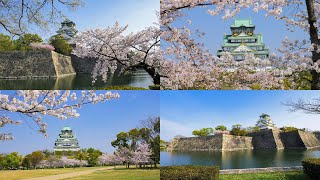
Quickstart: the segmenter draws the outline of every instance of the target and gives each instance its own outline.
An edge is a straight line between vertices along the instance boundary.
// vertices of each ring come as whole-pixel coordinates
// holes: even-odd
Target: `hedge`
[[[211,166],[193,166],[190,165],[186,166],[171,166],[161,167],[160,170],[160,180],[218,180],[219,178],[219,167]]]
[[[302,164],[305,175],[306,174],[312,179],[320,179],[320,158],[308,158],[310,159],[306,159],[302,161]]]

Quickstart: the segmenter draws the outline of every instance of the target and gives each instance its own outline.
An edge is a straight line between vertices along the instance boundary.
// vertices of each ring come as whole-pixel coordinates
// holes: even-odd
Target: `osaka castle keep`
[[[262,34],[256,34],[254,33],[255,27],[256,26],[252,24],[252,22],[251,18],[247,19],[236,19],[234,20],[234,24],[230,27],[232,34],[230,35],[224,35],[222,49],[218,50],[217,54],[218,58],[222,56],[223,52],[229,52],[233,56],[236,61],[240,61],[244,60],[245,56],[245,54],[250,53],[254,54],[257,58],[265,59],[269,57],[270,49],[266,48],[264,43]]]
[[[79,144],[77,139],[73,133],[71,127],[64,127],[61,131],[61,132],[58,136],[57,140],[55,142],[54,147],[54,151],[79,151],[80,149]]]
[[[78,32],[75,28],[76,24],[68,19],[64,19],[66,20],[62,22],[61,25],[60,29],[57,32],[57,34],[62,36],[66,39],[69,44],[74,44],[73,39]]]
[[[256,126],[260,128],[260,130],[264,130],[273,129],[275,128],[275,124],[272,121],[269,115],[265,114],[262,114],[259,118],[259,119],[256,124]]]

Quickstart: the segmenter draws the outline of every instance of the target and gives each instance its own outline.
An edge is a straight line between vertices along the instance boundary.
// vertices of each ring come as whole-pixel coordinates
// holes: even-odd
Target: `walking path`
[[[63,179],[76,177],[90,174],[96,172],[100,171],[109,170],[113,169],[113,167],[103,167],[105,168],[101,168],[95,169],[87,170],[76,172],[66,173],[54,175],[39,177],[35,178],[25,179],[23,180],[58,180]]]
[[[259,173],[272,172],[276,172],[293,171],[299,171],[303,170],[303,167],[301,166],[295,166],[291,167],[277,167],[261,168],[257,168],[239,169],[235,169],[219,170],[220,174],[235,174],[252,173]]]

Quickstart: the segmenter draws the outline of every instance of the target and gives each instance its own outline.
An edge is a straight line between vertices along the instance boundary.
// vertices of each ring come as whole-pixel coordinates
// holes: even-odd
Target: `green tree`
[[[225,131],[227,130],[227,127],[223,125],[220,125],[214,128],[216,129],[214,130]]]
[[[287,127],[285,127],[279,128],[285,132],[291,132],[298,131],[298,128],[289,126]]]
[[[11,51],[15,50],[15,47],[12,40],[11,41],[11,37],[3,34],[0,34],[0,52],[5,51]]]
[[[118,147],[118,148],[122,147],[126,147],[129,148],[128,141],[129,143],[129,137],[128,133],[124,132],[119,132],[121,133],[117,134],[117,139],[111,142],[111,145],[114,147]]]
[[[243,127],[239,124],[237,124],[232,126],[232,130],[230,132],[231,135],[240,136],[246,136],[248,133],[249,132],[245,129],[240,128]]]
[[[140,136],[140,132],[136,127],[135,129],[131,129],[128,133],[130,141],[131,139],[131,144],[130,149],[135,149],[137,141],[139,140]]]
[[[208,136],[213,134],[213,128],[203,128],[199,130],[194,130],[192,133],[193,135],[199,137],[203,137]]]
[[[98,158],[102,155],[102,152],[99,150],[97,150],[93,148],[89,148],[87,151],[88,155],[87,157],[88,165],[94,167],[92,166],[97,166],[98,162]]]
[[[82,161],[88,159],[88,153],[85,151],[81,151],[83,150],[79,151],[78,151],[75,156],[75,159],[80,160],[81,163]]]
[[[16,40],[14,40],[14,44],[16,48],[16,50],[21,51],[28,51],[32,50],[31,45],[30,47],[31,43],[39,43],[43,42],[43,41],[39,35],[37,34],[26,34],[22,36],[21,36]]]
[[[22,161],[22,156],[20,155],[16,152],[11,152],[13,153],[8,154],[2,158],[2,161],[0,162],[0,166],[4,168],[2,169],[17,169],[20,165]]]
[[[36,152],[32,152],[30,156],[30,158],[31,166],[35,169],[36,167],[44,158],[45,157],[42,151],[34,151]]]
[[[22,162],[22,166],[28,169],[30,169],[32,167],[31,160],[31,156],[29,153],[28,155],[24,157]]]
[[[55,47],[55,52],[68,56],[70,56],[73,49],[64,38],[64,37],[59,35],[55,35],[50,38],[49,43],[50,44]]]

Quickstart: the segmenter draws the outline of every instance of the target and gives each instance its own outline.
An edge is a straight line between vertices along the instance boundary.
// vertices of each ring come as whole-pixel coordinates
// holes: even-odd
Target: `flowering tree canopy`
[[[296,72],[307,71],[311,74],[312,80],[307,79],[311,85],[311,89],[320,89],[319,67],[320,53],[319,47],[320,43],[318,30],[319,26],[320,8],[320,1],[312,0],[250,0],[228,1],[208,0],[161,0],[161,29],[162,31],[161,40],[168,45],[163,49],[164,58],[161,62],[161,74],[166,75],[161,78],[161,89],[224,89],[228,88],[237,89],[294,89],[298,87],[294,83],[294,76]],[[255,57],[251,54],[246,55],[244,62],[238,62],[234,61],[232,56],[227,52],[220,58],[211,55],[204,45],[198,42],[194,37],[200,38],[205,35],[199,31],[193,32],[187,26],[192,22],[188,20],[183,27],[175,27],[174,22],[180,20],[187,15],[187,9],[209,7],[208,14],[215,16],[222,14],[224,20],[233,17],[244,8],[252,8],[254,12],[265,11],[265,16],[274,16],[276,20],[283,21],[287,26],[289,31],[293,31],[294,28],[300,28],[307,32],[310,36],[310,40],[296,40],[284,39],[281,47],[277,49],[283,56],[272,55],[268,60],[262,60]],[[272,67],[270,70],[262,69],[266,67]],[[289,14],[285,12],[298,12]],[[292,84],[288,87],[288,81]]]
[[[143,68],[153,79],[155,84],[160,84],[159,65],[159,60],[161,56],[160,51],[160,28],[154,26],[146,28],[146,29],[136,33],[130,33],[125,36],[125,32],[128,26],[121,26],[115,22],[114,26],[103,29],[97,29],[85,31],[78,34],[75,39],[76,47],[73,52],[76,55],[80,57],[89,57],[98,59],[98,60],[93,73],[94,82],[98,76],[102,76],[103,80],[107,80],[108,73],[114,73],[118,67],[123,72],[135,68]]]
[[[152,161],[151,158],[152,152],[148,144],[146,143],[139,143],[135,151],[133,153],[131,158],[131,162],[136,165],[139,165],[144,163],[148,163]]]
[[[69,91],[61,91],[57,90],[47,91],[39,91],[33,90],[31,91],[9,91],[13,94],[0,94],[0,128],[2,128],[9,124],[16,125],[21,124],[23,119],[30,127],[29,120],[31,120],[39,127],[38,131],[46,136],[47,125],[42,119],[45,117],[50,116],[58,118],[62,120],[74,117],[78,117],[77,109],[81,108],[83,105],[90,104],[95,104],[101,102],[105,102],[106,100],[117,99],[121,96],[117,93],[106,92],[105,94],[96,94],[95,91],[83,91],[77,95],[77,93]],[[0,140],[9,140],[13,139],[10,133],[4,133],[0,132]],[[15,119],[16,116],[12,116],[11,117],[12,113],[20,115],[21,119],[19,120]]]
[[[75,9],[84,3],[82,0],[36,0],[38,1],[30,0],[0,0],[0,10],[1,8],[0,15],[1,16],[0,23],[0,27],[9,33],[13,35],[21,35],[26,33],[30,29],[30,25],[35,25],[43,29],[47,29],[49,23],[53,23],[56,18],[63,16],[59,8],[63,7],[67,7],[71,10]]]

